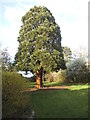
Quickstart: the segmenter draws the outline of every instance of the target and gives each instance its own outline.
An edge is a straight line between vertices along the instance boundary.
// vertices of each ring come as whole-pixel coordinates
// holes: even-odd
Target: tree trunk
[[[36,87],[38,88],[42,88],[43,86],[42,78],[43,70],[43,69],[42,66],[40,70],[37,70],[36,75],[37,75],[36,80]]]

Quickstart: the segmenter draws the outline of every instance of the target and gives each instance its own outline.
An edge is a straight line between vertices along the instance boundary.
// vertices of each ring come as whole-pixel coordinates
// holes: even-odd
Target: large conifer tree
[[[60,28],[56,23],[54,17],[53,17],[51,12],[45,7],[40,7],[42,6],[36,7],[35,5],[35,7],[29,10],[22,18],[22,23],[23,23],[20,30],[18,40],[19,44],[18,51],[16,54],[15,58],[15,62],[18,70],[31,71],[32,71],[35,73],[37,73],[37,77],[36,82],[38,86],[38,87],[42,87],[42,75],[43,71],[49,72],[51,71],[55,71],[60,69],[64,69],[65,67],[65,63],[62,50],[61,43],[61,33]]]

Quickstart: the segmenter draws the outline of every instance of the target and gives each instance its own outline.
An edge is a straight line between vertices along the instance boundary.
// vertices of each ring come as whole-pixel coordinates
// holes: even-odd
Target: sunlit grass
[[[68,89],[73,90],[79,90],[86,89],[90,88],[90,86],[87,85],[89,84],[84,84],[86,85],[73,85]]]
[[[49,90],[43,91],[45,90],[39,90],[35,92],[31,92],[30,95],[30,105],[35,112],[35,117],[38,118],[87,118],[88,116],[88,88],[90,88],[90,84],[78,83],[67,83],[53,82],[49,82],[45,81],[44,84],[44,86],[48,87],[51,86],[69,86],[71,87],[67,89],[69,90]],[[34,82],[29,82],[28,87],[31,88],[35,87],[36,83]]]
[[[65,83],[57,81],[58,82],[50,82],[46,81],[42,83],[44,84],[43,85],[47,87],[54,86],[72,86],[71,90],[72,88],[72,90],[76,89],[80,90],[78,89],[89,88],[90,88],[90,84],[85,83],[87,84],[83,83],[84,84],[80,83]],[[28,82],[28,83],[27,87],[30,88],[31,88],[35,87],[36,83],[37,82]]]
[[[45,90],[47,91],[38,90],[37,92],[33,93],[30,94],[31,101],[31,105],[32,107],[35,111],[35,117],[38,118],[87,118],[88,116],[88,84],[79,84],[77,85],[71,85],[69,89],[67,90]],[[49,82],[48,85],[51,85]],[[53,83],[54,85],[56,84],[54,83]]]

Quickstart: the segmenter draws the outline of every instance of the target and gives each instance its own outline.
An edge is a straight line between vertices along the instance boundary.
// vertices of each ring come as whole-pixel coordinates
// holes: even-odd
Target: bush
[[[24,112],[27,108],[29,104],[29,96],[28,96],[23,92],[26,88],[26,80],[23,78],[17,73],[12,73],[4,71],[6,72],[4,72],[3,70],[2,75],[2,111],[3,115],[2,113],[3,118],[9,118],[18,117],[16,118],[23,116],[24,114]]]
[[[61,70],[58,72],[54,72],[46,75],[46,80],[50,82],[58,82],[56,81],[61,82],[65,82],[66,78],[66,70]]]
[[[66,82],[66,70],[60,70],[58,73],[59,81],[62,82]]]
[[[46,80],[50,82],[54,82],[57,81],[58,77],[57,79],[57,73],[55,72],[51,73],[50,73],[46,75]]]

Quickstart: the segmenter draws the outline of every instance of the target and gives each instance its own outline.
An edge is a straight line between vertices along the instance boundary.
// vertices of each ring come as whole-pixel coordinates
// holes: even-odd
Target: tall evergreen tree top
[[[62,50],[61,43],[61,37],[60,28],[56,23],[54,17],[53,17],[51,12],[45,7],[40,7],[42,6],[36,7],[35,5],[35,7],[30,9],[22,18],[22,22],[23,24],[21,27],[19,34],[18,40],[19,44],[18,51],[15,57],[15,61],[17,65],[17,68],[21,70],[31,70],[35,71],[40,68],[39,67],[43,66],[43,67],[46,71],[50,71],[55,70],[62,68],[65,68],[65,64]],[[40,65],[37,65],[37,61],[40,61]]]

